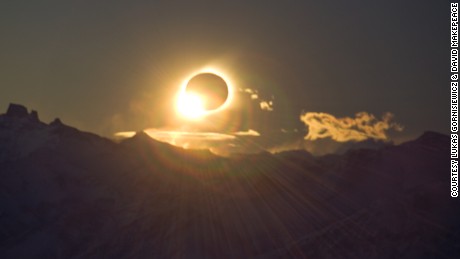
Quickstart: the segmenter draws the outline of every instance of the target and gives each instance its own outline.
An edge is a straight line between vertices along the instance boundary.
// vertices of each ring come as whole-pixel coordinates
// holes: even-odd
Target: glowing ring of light
[[[215,75],[223,79],[227,86],[228,95],[224,103],[217,108],[216,109],[208,110],[204,110],[201,116],[199,117],[204,117],[221,111],[227,108],[233,100],[234,94],[233,89],[233,85],[231,84],[231,80],[221,72],[216,70],[217,69],[210,68],[207,68],[203,69],[193,73],[185,79],[181,85],[179,92],[178,97],[176,101],[177,103],[181,101],[182,99],[181,97],[184,95],[189,81],[194,77],[200,74],[205,73],[210,73]],[[176,104],[176,107],[180,106]]]

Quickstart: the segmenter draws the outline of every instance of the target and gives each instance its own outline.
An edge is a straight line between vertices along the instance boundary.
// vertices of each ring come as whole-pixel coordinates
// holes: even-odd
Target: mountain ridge
[[[450,258],[460,254],[459,237],[460,225],[455,217],[460,211],[459,202],[449,196],[448,136],[429,131],[415,140],[378,149],[354,149],[340,155],[313,156],[306,151],[292,151],[223,158],[205,151],[184,150],[152,139],[142,132],[118,144],[108,139],[70,127],[58,122],[47,124],[32,119],[30,114],[22,109],[21,116],[0,115],[0,257],[5,258],[153,258],[284,258],[288,257],[327,258],[386,258],[390,257],[423,258],[429,257]]]

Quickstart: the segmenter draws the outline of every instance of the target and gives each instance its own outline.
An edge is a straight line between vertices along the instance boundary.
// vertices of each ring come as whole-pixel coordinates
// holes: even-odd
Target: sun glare
[[[233,99],[233,87],[230,78],[226,76],[221,72],[215,69],[211,68],[205,68],[189,75],[183,82],[180,88],[176,104],[176,109],[180,116],[184,118],[193,120],[200,119],[208,115],[221,111],[229,106]],[[221,78],[225,83],[227,87],[228,95],[224,103],[217,108],[213,109],[207,109],[206,106],[210,104],[205,102],[208,96],[191,92],[186,92],[187,85],[192,78],[198,75],[204,73],[210,73],[215,75]]]
[[[189,93],[183,92],[179,98],[177,105],[178,105],[178,110],[182,116],[183,116],[189,119],[198,119],[202,117],[206,114],[206,111],[204,107],[204,102],[203,98],[199,95],[194,93]]]

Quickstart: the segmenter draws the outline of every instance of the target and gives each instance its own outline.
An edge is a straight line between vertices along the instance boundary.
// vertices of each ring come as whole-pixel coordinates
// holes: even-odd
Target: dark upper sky
[[[159,128],[168,126],[173,109],[173,98],[185,77],[204,66],[211,65],[232,76],[234,88],[249,88],[257,90],[261,98],[274,101],[272,112],[253,109],[248,114],[232,115],[240,121],[232,126],[232,130],[254,129],[260,132],[283,129],[306,128],[299,118],[302,112],[325,112],[338,117],[353,116],[358,112],[364,111],[379,117],[387,111],[395,114],[394,120],[405,127],[403,132],[395,134],[395,138],[415,137],[427,129],[448,133],[449,95],[449,4],[438,1],[362,1],[271,1],[236,1],[191,3],[186,1],[1,1],[0,6],[0,106],[6,108],[9,102],[17,102],[39,111],[41,119],[47,122],[57,117],[74,126],[108,136],[118,131],[137,130],[150,127]],[[241,95],[238,108],[244,107]]]

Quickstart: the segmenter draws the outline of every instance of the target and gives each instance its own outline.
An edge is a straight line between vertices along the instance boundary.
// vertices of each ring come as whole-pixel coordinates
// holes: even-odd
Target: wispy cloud
[[[357,141],[363,141],[368,139],[381,140],[388,140],[387,132],[391,129],[398,131],[402,131],[403,127],[396,123],[392,122],[394,115],[390,113],[385,113],[380,120],[373,115],[366,112],[360,112],[356,114],[354,118],[347,117],[341,118],[337,118],[330,114],[326,113],[306,112],[301,115],[300,119],[308,128],[308,133],[304,138],[308,140],[313,140],[326,138],[330,138],[338,142]]]
[[[246,89],[239,88],[240,92],[243,92],[249,94],[250,98],[253,100],[257,100],[259,98],[258,91],[259,90],[248,88],[244,88]]]
[[[275,110],[273,108],[273,101],[261,101],[260,104],[260,108],[263,110],[267,111],[271,111]]]
[[[249,94],[258,94],[258,90],[249,88],[244,88],[246,89],[241,89],[239,90],[245,92]]]
[[[299,129],[295,128],[291,130],[286,129],[282,128],[279,130],[283,133],[292,133],[290,132],[295,133],[299,132],[298,131],[298,130]]]
[[[233,135],[213,132],[197,132],[175,131],[162,130],[151,128],[151,129],[142,130],[152,138],[156,140],[187,149],[223,149],[227,146],[233,143],[233,142],[237,137]],[[135,131],[127,131],[123,132],[114,133],[115,139],[121,139],[133,137],[136,133]]]
[[[241,136],[260,136],[260,133],[254,130],[250,129],[246,131],[239,131],[234,133],[234,135]]]
[[[239,91],[247,94],[250,96],[251,100],[255,101],[256,100],[260,100],[259,102],[259,106],[261,110],[269,111],[273,111],[273,104],[274,96],[272,95],[270,100],[269,101],[262,98],[260,98],[260,95],[258,90],[249,88],[240,88]]]
[[[125,131],[123,132],[118,132],[114,134],[115,138],[118,139],[130,138],[134,136],[137,133],[134,131]]]
[[[198,140],[204,140],[219,141],[235,139],[235,136],[227,134],[218,133],[212,132],[193,132],[173,131],[169,131],[153,129],[147,129],[143,130],[146,134],[153,138],[157,140],[166,142],[170,142],[169,140],[175,139]],[[128,138],[132,137],[137,133],[134,131],[127,131],[123,132],[118,132],[113,135],[117,138]]]
[[[151,137],[158,140],[169,142],[165,140],[175,139],[198,140],[206,140],[219,141],[230,140],[235,138],[235,136],[227,134],[218,133],[212,132],[195,132],[173,131],[168,131],[153,129],[148,129],[143,131]]]

